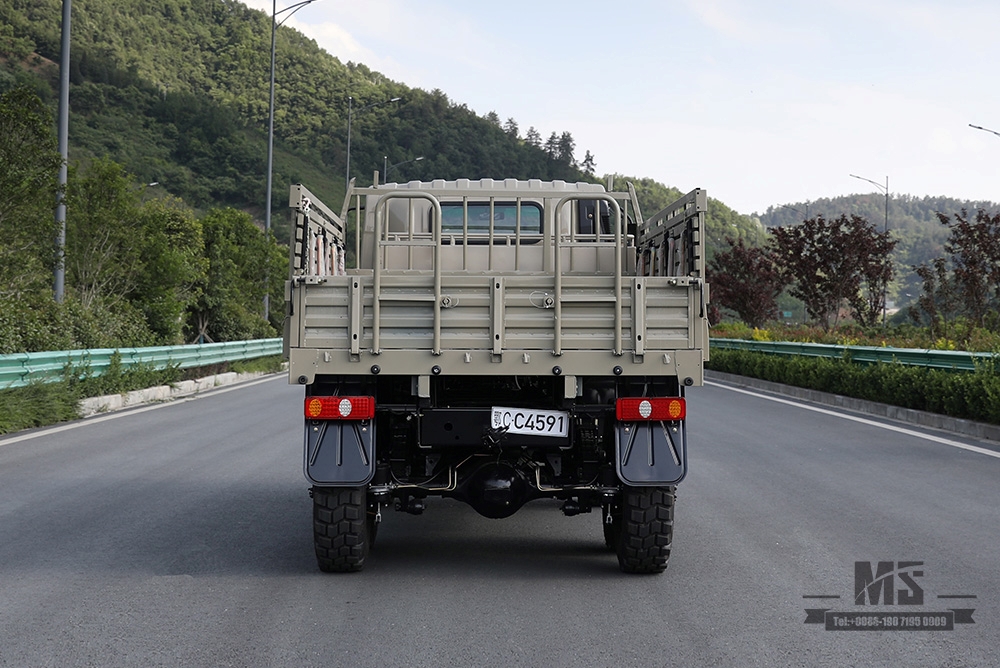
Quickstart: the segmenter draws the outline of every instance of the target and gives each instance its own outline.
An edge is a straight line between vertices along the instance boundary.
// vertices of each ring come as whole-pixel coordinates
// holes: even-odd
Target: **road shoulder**
[[[836,407],[862,414],[875,416],[911,425],[917,425],[946,432],[994,442],[1000,442],[1000,426],[967,420],[875,402],[869,401],[742,376],[714,371],[706,371],[706,379],[717,382],[744,388],[750,388],[769,393],[793,398],[820,405]]]

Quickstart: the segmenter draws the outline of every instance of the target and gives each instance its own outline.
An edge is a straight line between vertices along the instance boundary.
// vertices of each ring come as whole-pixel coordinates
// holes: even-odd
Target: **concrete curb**
[[[181,381],[171,386],[167,385],[132,391],[124,394],[118,394],[82,399],[79,404],[81,417],[89,417],[96,414],[114,411],[154,402],[161,402],[195,394],[223,386],[247,381],[271,374],[262,372],[241,373],[229,372],[194,380]]]
[[[990,441],[1000,442],[1000,426],[955,418],[947,416],[827,393],[731,374],[713,371],[706,371],[706,379],[742,387],[757,389],[769,393],[787,396],[809,402],[880,417],[912,425],[916,425]]]

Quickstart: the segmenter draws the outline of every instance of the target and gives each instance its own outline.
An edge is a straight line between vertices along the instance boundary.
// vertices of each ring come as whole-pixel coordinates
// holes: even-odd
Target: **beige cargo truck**
[[[424,512],[428,496],[457,499],[488,518],[507,518],[531,500],[554,499],[566,516],[598,511],[607,547],[615,552],[622,572],[655,574],[665,569],[671,550],[675,489],[687,471],[686,390],[703,384],[703,365],[708,353],[703,234],[707,197],[698,189],[644,220],[631,183],[621,192],[597,184],[528,180],[459,180],[351,187],[338,215],[300,185],[292,185],[291,275],[286,285],[286,345],[290,383],[304,386],[304,472],[312,488],[315,553],[322,572],[362,570],[384,511]]]

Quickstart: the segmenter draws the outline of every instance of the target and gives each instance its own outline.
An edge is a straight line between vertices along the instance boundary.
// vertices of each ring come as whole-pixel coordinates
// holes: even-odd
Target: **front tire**
[[[371,534],[366,497],[367,491],[365,487],[349,488],[327,488],[314,487],[312,491],[313,507],[314,545],[319,569],[324,572],[354,572],[362,570],[370,548]]]
[[[645,574],[661,573],[665,570],[671,552],[675,491],[675,487],[627,487],[623,489],[622,501],[617,519],[616,550],[621,570],[626,573]]]

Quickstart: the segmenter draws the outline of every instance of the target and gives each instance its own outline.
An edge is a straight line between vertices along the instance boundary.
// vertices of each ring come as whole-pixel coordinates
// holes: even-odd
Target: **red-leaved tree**
[[[726,237],[729,249],[717,253],[709,263],[707,271],[707,278],[711,286],[712,301],[735,312],[743,322],[752,327],[760,327],[777,316],[777,298],[788,283],[775,263],[775,255],[772,249],[744,245],[743,239],[736,240]]]
[[[995,310],[1000,300],[1000,214],[991,215],[981,208],[973,220],[964,209],[953,218],[941,213],[937,214],[941,223],[949,227],[950,235],[943,249],[951,255],[954,288],[965,315],[976,325],[981,327],[986,325],[987,314]]]
[[[863,326],[871,326],[877,323],[884,306],[885,290],[894,273],[891,253],[896,244],[887,231],[880,233],[863,217],[842,215],[837,220],[828,221],[821,216],[803,221],[800,225],[773,228],[770,246],[774,249],[777,265],[791,284],[790,294],[802,300],[810,317],[826,329],[837,322],[842,306],[848,305],[856,321]]]

